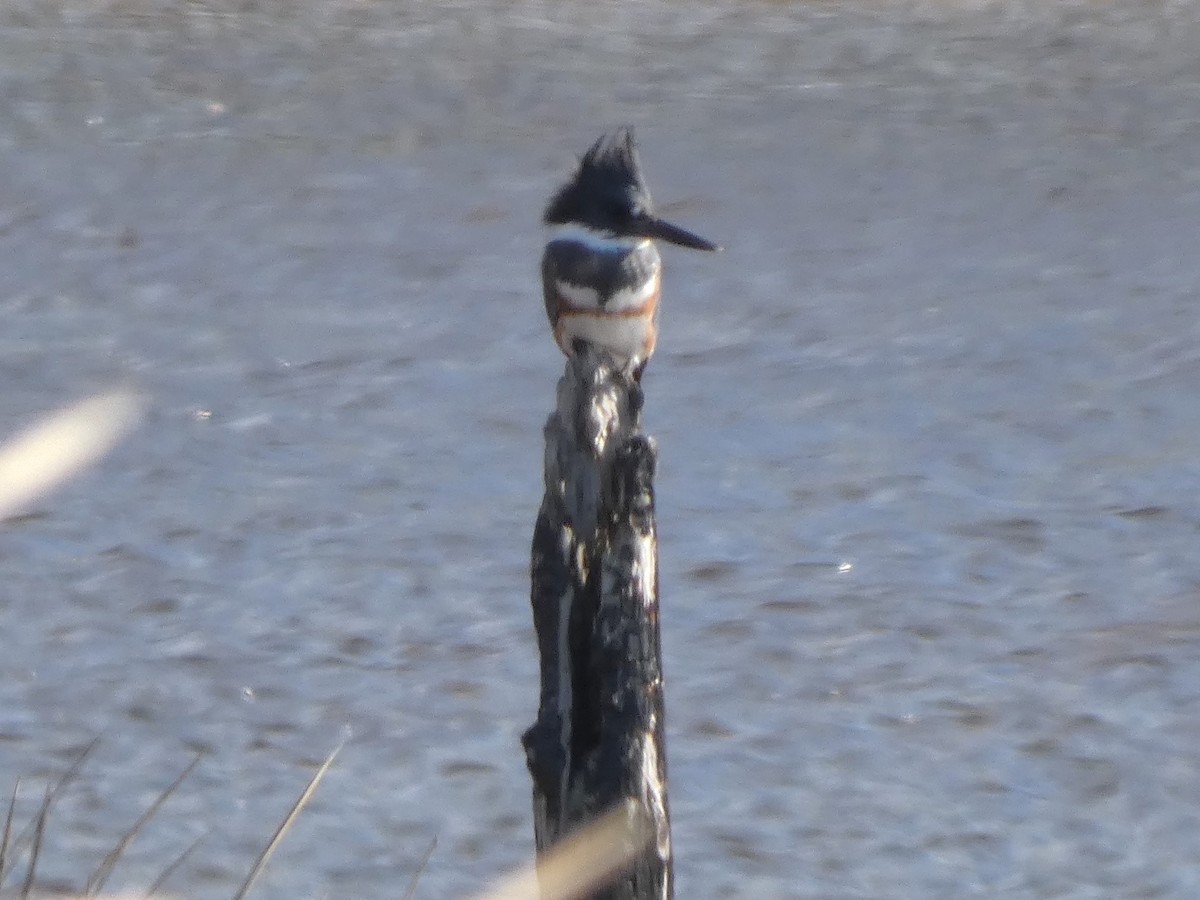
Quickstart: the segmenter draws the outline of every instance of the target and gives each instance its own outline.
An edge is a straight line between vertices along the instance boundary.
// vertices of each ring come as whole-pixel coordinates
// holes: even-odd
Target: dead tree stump
[[[655,443],[641,431],[642,388],[604,355],[587,348],[569,359],[557,391],[557,407],[545,425],[545,490],[532,541],[531,600],[540,656],[541,689],[537,720],[522,738],[532,779],[536,845],[539,852],[620,801],[632,798],[654,835],[631,869],[593,896],[599,900],[668,900],[673,897],[671,849],[664,738],[664,710],[658,606],[657,546],[654,507]]]

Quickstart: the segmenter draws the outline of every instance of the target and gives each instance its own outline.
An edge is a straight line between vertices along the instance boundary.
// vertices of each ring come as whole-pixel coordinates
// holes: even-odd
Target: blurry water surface
[[[143,888],[197,835],[212,831],[167,887],[188,898],[229,897],[318,761],[346,735],[350,742],[255,891],[257,897],[399,897],[433,837],[439,842],[417,896],[460,897],[531,854],[529,787],[517,738],[533,720],[537,674],[527,597],[528,540],[541,490],[541,429],[562,364],[544,323],[536,275],[543,201],[602,129],[635,124],[651,186],[669,216],[726,246],[720,257],[669,250],[661,347],[646,375],[648,427],[658,439],[663,619],[677,879],[681,898],[1200,897],[1200,401],[1200,333],[1194,295],[1200,272],[1200,33],[1189,4],[667,2],[213,3],[9,3],[0,14],[0,425],[9,433],[40,412],[115,383],[147,394],[149,418],[103,465],[0,529],[0,793],[23,776],[22,816],[93,735],[103,743],[53,812],[42,863],[47,883],[77,884],[198,749],[204,762],[132,848],[110,887]]]

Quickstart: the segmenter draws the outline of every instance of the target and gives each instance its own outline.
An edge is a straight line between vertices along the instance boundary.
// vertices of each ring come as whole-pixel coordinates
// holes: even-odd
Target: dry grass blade
[[[36,828],[43,814],[48,814],[49,807],[65,787],[75,778],[83,764],[98,745],[101,737],[97,736],[88,743],[72,763],[68,769],[48,792],[43,808],[33,822],[26,826],[12,842],[10,847],[11,855],[15,859],[28,838],[31,830]]]
[[[2,886],[7,869],[7,860],[10,843],[12,824],[21,781],[18,776],[15,782],[6,817],[2,839],[0,839],[0,886]]]
[[[235,900],[243,900],[259,876],[278,845],[314,792],[343,746],[344,742],[338,745],[324,761],[278,827],[271,839],[260,854],[243,884],[235,896]]]
[[[100,737],[96,736],[88,743],[56,783],[49,793],[49,799],[51,804],[66,786],[77,776],[84,763],[100,743]]]
[[[35,879],[37,865],[45,830],[45,826],[54,796],[54,791],[47,789],[46,794],[38,814],[35,824],[30,858],[21,892],[21,900],[26,900],[30,897]]]
[[[507,876],[475,900],[528,900],[539,897],[543,900],[570,900],[584,896],[608,883],[612,877],[630,865],[646,845],[652,834],[649,821],[639,806],[631,800],[618,805],[588,825],[561,841],[543,855],[536,866],[521,870]]]
[[[128,845],[165,802],[191,773],[200,762],[202,754],[197,754],[190,764],[177,777],[156,799],[120,839],[114,847],[106,856],[88,881],[85,890],[86,896],[93,897],[100,891],[123,854]]]
[[[171,875],[189,858],[192,853],[208,835],[210,832],[206,831],[198,837],[171,863],[163,871],[147,890],[143,900],[151,900]]]
[[[98,395],[48,415],[24,430],[0,447],[0,519],[8,517],[67,478],[98,459],[114,445],[134,424],[142,405],[133,393],[118,390]]]
[[[415,895],[416,887],[420,878],[427,866],[432,855],[437,845],[437,838],[435,836],[412,877],[404,896],[404,900],[411,900]]]

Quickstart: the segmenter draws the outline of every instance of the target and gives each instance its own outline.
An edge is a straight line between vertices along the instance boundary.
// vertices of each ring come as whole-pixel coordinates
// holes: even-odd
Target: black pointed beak
[[[706,251],[721,251],[721,247],[682,228],[651,215],[646,215],[639,220],[639,233],[646,237],[665,241],[690,249]]]

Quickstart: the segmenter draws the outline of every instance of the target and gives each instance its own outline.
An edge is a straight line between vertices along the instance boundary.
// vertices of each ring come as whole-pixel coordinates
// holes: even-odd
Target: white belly
[[[574,341],[581,340],[610,353],[618,363],[626,364],[643,361],[653,352],[655,339],[655,327],[651,316],[601,316],[585,313],[563,315],[557,324],[556,335],[560,347],[569,355],[574,352]]]

